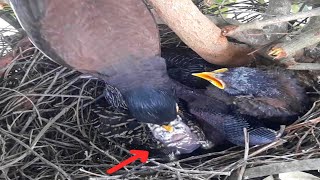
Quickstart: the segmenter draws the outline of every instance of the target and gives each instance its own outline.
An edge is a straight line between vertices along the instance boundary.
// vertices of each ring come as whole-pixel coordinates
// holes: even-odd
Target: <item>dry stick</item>
[[[287,22],[283,22],[277,23],[272,21],[274,24],[267,25],[262,29],[258,28],[250,30],[242,31],[238,32],[237,29],[252,23],[249,23],[236,26],[227,26],[222,30],[223,34],[235,31],[237,32],[231,34],[230,36],[235,39],[256,48],[257,49],[248,54],[252,55],[257,52],[261,55],[271,58],[264,53],[270,45],[276,41],[278,41],[284,37],[287,33]],[[271,19],[275,16],[282,17],[290,14],[291,7],[291,3],[287,0],[270,0],[268,7],[266,11],[267,14],[263,16],[265,22],[269,20],[267,19]],[[262,22],[261,20],[256,23]]]
[[[55,122],[56,121],[61,117],[67,113],[71,108],[77,104],[77,101],[74,101],[73,103],[66,107],[62,109],[60,113],[59,113],[46,124],[34,139],[32,143],[30,148],[33,149],[36,145],[37,143],[40,139],[45,133]]]
[[[271,148],[273,148],[280,145],[284,143],[285,141],[280,139],[280,140],[273,142],[261,148],[256,151],[255,151],[248,156],[250,158],[255,156],[261,153],[266,151],[267,150]]]
[[[214,174],[221,175],[230,176],[230,172],[226,172],[214,171],[206,171],[194,170],[180,169],[169,166],[168,165],[159,163],[153,160],[151,160],[149,161],[161,167],[168,169],[172,171],[177,172],[177,171],[180,172],[191,174],[209,174],[207,175]]]
[[[20,159],[19,161],[23,159],[28,155],[31,153],[38,157],[41,160],[48,165],[54,168],[58,171],[64,176],[68,179],[71,180],[71,177],[61,168],[52,163],[48,160],[43,157],[35,151],[29,146],[17,138],[12,135],[8,132],[1,128],[0,127],[0,131],[7,136],[8,136],[27,149],[27,152],[26,152],[21,156],[18,158],[16,159]],[[3,166],[0,166],[0,170],[10,167],[12,164],[13,166],[12,162],[9,163]],[[10,165],[10,166],[7,165],[11,164]],[[21,158],[22,157],[24,158]]]
[[[61,97],[76,98],[80,98],[88,100],[94,100],[94,98],[90,96],[76,95],[71,95],[55,94],[48,94],[44,93],[46,94],[24,94],[27,96],[33,96],[38,97],[36,96],[47,97]]]
[[[316,8],[309,11],[296,13],[294,14],[287,15],[271,18],[267,20],[263,20],[261,21],[257,20],[253,22],[249,23],[243,24],[234,28],[234,29],[228,31],[224,31],[223,34],[226,36],[231,36],[236,33],[251,29],[263,29],[264,26],[271,25],[278,23],[286,22],[297,19],[311,17],[316,16],[320,16],[320,8]]]
[[[313,128],[309,128],[311,129],[307,130],[301,138],[299,138],[299,140],[297,144],[295,152],[298,153],[300,149],[301,145],[301,144],[303,141],[307,136],[308,134],[309,136],[309,134]]]
[[[81,128],[81,125],[79,115],[80,104],[81,98],[78,98],[77,102],[76,111],[76,115],[75,113],[76,118],[77,126],[79,130],[83,137],[89,138],[88,137],[88,136],[83,128]],[[90,83],[91,79],[88,79],[82,86],[80,93],[80,95],[82,95],[84,91],[87,84]]]
[[[16,56],[10,63],[11,64],[8,64],[6,69],[7,69],[4,75],[4,77],[8,77],[8,75],[13,66],[15,65],[15,61],[16,61],[21,58],[25,59],[23,58],[26,58],[22,55],[26,52],[27,52],[32,49],[37,49],[34,47],[30,47],[32,48],[29,48],[25,50]]]
[[[87,173],[87,174],[99,177],[105,177],[106,178],[110,176],[107,176],[98,174],[85,170],[82,168],[80,168],[79,171],[82,172]],[[90,179],[91,179],[91,178],[90,177]]]
[[[246,168],[246,164],[248,159],[249,149],[249,138],[248,133],[246,128],[243,128],[244,135],[245,141],[245,146],[244,157],[243,162],[244,160],[244,164],[241,168],[239,173],[238,180],[242,180],[243,178],[244,173]]]
[[[39,51],[38,53],[34,55],[34,57],[29,66],[27,70],[26,71],[25,75],[23,77],[20,82],[20,84],[24,83],[24,82],[29,74],[30,70],[34,67],[34,65],[37,61],[37,60],[42,58],[43,57],[45,56]]]
[[[50,84],[47,88],[44,93],[46,94],[49,93],[52,88],[55,84],[57,80],[61,74],[62,73],[66,70],[66,68],[62,68],[59,72],[56,73],[53,79]],[[37,101],[37,105],[38,104],[46,97],[44,96],[40,97]]]
[[[294,70],[320,70],[320,64],[318,63],[294,63],[293,65],[289,65],[287,68],[287,69]]]
[[[320,123],[320,117],[318,118],[317,118],[310,120],[307,121],[302,123],[289,126],[284,130],[287,132],[291,130],[293,130],[299,128],[303,126],[312,125],[316,125],[314,124]]]
[[[0,87],[0,91],[1,89],[5,90],[12,91],[22,96],[28,100],[32,105],[35,109],[36,113],[38,116],[40,123],[41,121],[41,116],[39,111],[35,104],[34,104],[32,100],[22,93],[16,90],[3,87]]]
[[[113,160],[117,163],[118,163],[119,165],[120,161],[111,155],[107,152],[97,147],[94,143],[90,141],[90,145],[94,148],[96,149],[108,157]],[[123,168],[127,171],[130,171],[125,167]]]
[[[306,160],[300,160],[288,162],[276,163],[261,166],[250,168],[245,171],[244,178],[247,179],[254,178],[271,175],[274,174],[278,174],[287,172],[302,171],[315,170],[319,169],[320,165],[320,159],[308,159]]]

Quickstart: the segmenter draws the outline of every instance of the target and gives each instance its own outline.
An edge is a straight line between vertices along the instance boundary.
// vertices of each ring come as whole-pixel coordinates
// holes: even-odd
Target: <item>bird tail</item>
[[[234,144],[241,146],[244,146],[245,144],[244,128],[246,128],[249,135],[248,138],[250,147],[251,146],[256,145],[260,145],[270,143],[276,140],[277,135],[276,131],[273,130],[262,126],[259,122],[252,120],[249,121],[245,119],[246,118],[240,116],[236,118],[236,117],[231,116],[226,118],[223,125],[224,132],[226,136],[227,140]]]

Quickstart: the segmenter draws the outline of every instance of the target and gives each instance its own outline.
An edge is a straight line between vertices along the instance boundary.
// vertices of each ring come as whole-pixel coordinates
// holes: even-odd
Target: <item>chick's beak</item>
[[[174,129],[173,126],[169,125],[162,125],[162,126],[165,130],[169,132],[173,132]]]
[[[225,83],[220,79],[216,77],[217,72],[218,73],[222,73],[228,70],[227,68],[224,68],[220,69],[210,72],[193,73],[191,74],[194,76],[199,77],[208,81],[212,84],[220,89],[224,89],[225,87]]]

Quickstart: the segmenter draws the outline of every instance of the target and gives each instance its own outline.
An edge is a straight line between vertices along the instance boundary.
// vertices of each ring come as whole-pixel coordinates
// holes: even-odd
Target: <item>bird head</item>
[[[175,96],[174,97],[173,91],[166,89],[161,89],[150,87],[139,87],[124,93],[124,97],[127,104],[129,110],[132,115],[139,121],[147,124],[153,135],[153,136],[168,148],[174,152],[174,154],[181,154],[190,153],[196,149],[201,146],[200,140],[191,130],[187,125],[183,123],[181,118],[178,114],[178,110],[179,111]]]
[[[211,72],[209,72],[193,73],[192,75],[206,80],[210,82],[211,84],[220,89],[225,89],[226,87],[226,83],[223,79],[224,75],[228,70],[227,68],[221,68],[223,69],[219,69]]]
[[[159,125],[163,128],[169,132],[173,132],[173,127],[169,123],[177,119],[178,115],[178,108],[177,104],[176,99],[173,94],[173,91],[166,89],[161,89],[150,87],[141,87],[130,90],[124,93],[124,97],[130,112],[138,121],[145,123],[149,123]]]
[[[170,122],[169,124],[173,129],[172,133],[168,131],[163,128],[163,127],[156,124],[151,124],[149,123],[147,124],[155,138],[167,147],[167,149],[173,151],[175,155],[176,154],[187,154],[192,152],[201,146],[201,142],[198,136],[194,134],[188,126],[183,122],[182,121],[181,117],[178,115],[176,120]]]
[[[236,68],[224,68],[209,72],[193,73],[192,75],[199,77],[208,81],[212,84],[218,88],[223,90],[228,93],[232,95],[245,95],[252,94],[250,95],[271,96],[276,96],[280,95],[278,88],[277,80],[271,75],[259,69],[246,67],[238,67]]]

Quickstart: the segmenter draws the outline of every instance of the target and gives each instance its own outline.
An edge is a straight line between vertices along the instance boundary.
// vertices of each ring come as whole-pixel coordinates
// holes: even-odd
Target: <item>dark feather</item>
[[[171,49],[163,48],[162,51],[162,57],[167,60],[166,61],[168,73],[169,77],[183,84],[192,88],[196,88],[203,89],[207,87],[210,83],[205,80],[192,76],[192,73],[204,72],[205,71],[211,71],[220,68],[220,66],[214,65],[209,63],[200,57],[200,56],[190,49],[182,49],[177,48]]]

